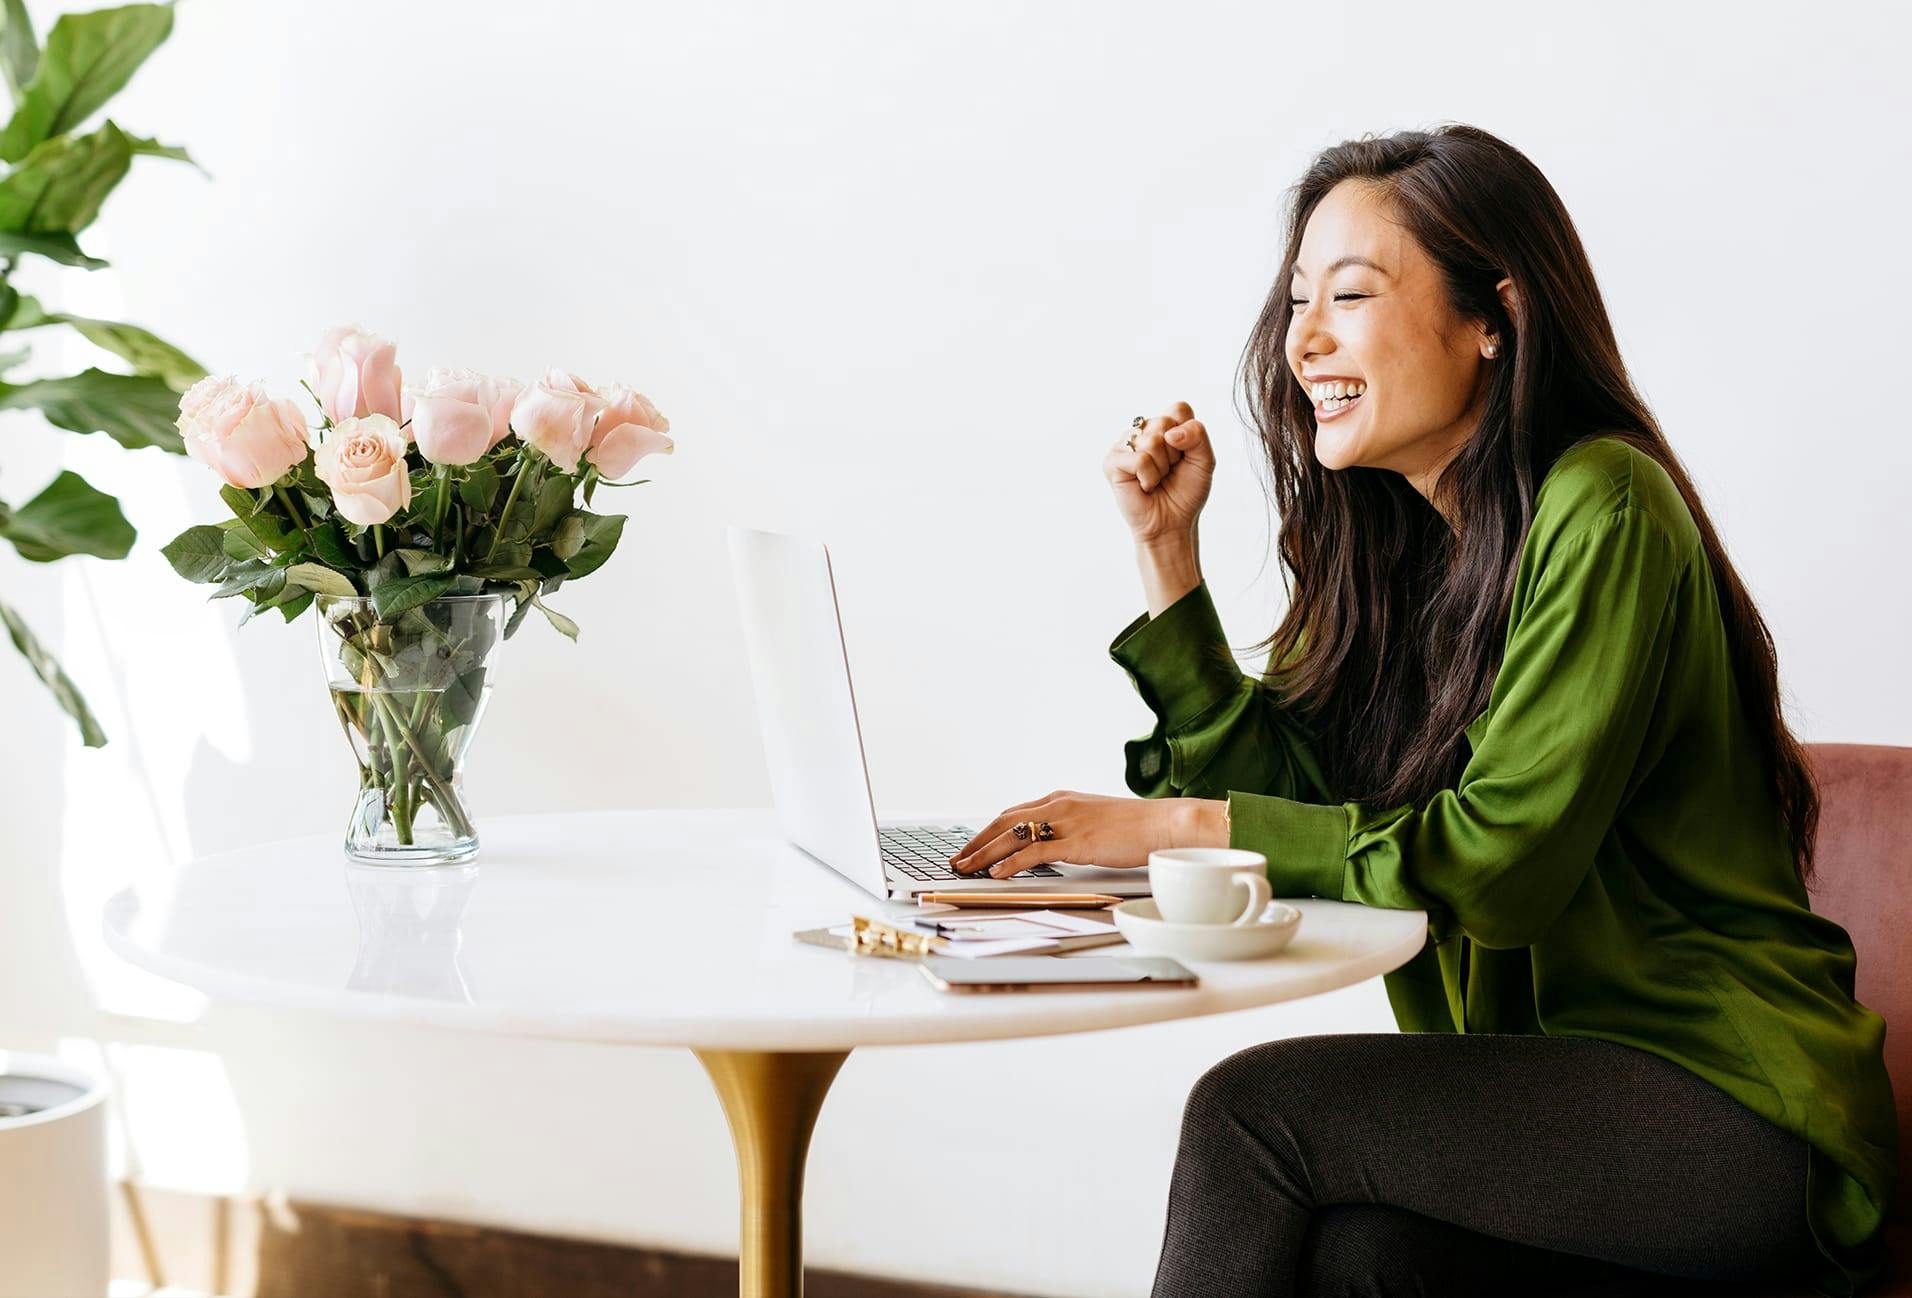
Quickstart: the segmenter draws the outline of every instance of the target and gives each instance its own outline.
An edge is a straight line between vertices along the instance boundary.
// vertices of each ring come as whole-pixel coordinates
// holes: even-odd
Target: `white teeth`
[[[1318,405],[1333,400],[1344,400],[1364,394],[1366,389],[1365,383],[1358,382],[1337,381],[1333,382],[1312,384],[1312,397]]]

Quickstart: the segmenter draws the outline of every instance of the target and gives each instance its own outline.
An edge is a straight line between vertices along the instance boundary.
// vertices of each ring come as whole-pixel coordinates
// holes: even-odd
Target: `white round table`
[[[907,960],[853,955],[796,941],[793,932],[911,908],[873,898],[781,838],[769,809],[617,812],[487,818],[479,861],[465,866],[410,869],[350,865],[336,833],[274,843],[190,861],[170,881],[119,891],[104,913],[107,943],[130,962],[221,999],[501,1035],[691,1048],[712,1077],[733,1135],[742,1189],[740,1292],[750,1298],[801,1294],[801,1192],[809,1138],[829,1085],[852,1048],[1081,1032],[1255,1007],[1341,988],[1397,969],[1423,948],[1426,913],[1298,898],[1304,916],[1294,941],[1275,958],[1237,963],[1185,961],[1201,978],[1198,988],[970,995],[937,992]],[[1059,958],[1097,958],[1131,951],[1117,944]]]

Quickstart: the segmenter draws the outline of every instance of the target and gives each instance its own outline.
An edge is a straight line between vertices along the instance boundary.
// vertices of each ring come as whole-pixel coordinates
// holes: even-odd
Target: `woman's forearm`
[[[1136,556],[1150,616],[1157,616],[1201,583],[1197,537],[1192,530],[1187,537],[1170,542],[1137,543]]]

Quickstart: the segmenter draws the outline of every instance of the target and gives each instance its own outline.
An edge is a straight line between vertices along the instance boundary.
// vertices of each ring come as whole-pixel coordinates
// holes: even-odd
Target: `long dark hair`
[[[1320,152],[1295,188],[1283,262],[1243,354],[1240,383],[1265,448],[1290,606],[1276,632],[1254,646],[1279,666],[1280,694],[1317,732],[1324,773],[1336,799],[1418,807],[1458,781],[1467,759],[1463,730],[1485,707],[1498,670],[1519,558],[1545,472],[1568,446],[1590,435],[1619,436],[1662,465],[1685,499],[1710,561],[1741,699],[1793,846],[1795,871],[1803,884],[1811,879],[1819,797],[1802,747],[1783,719],[1772,636],[1725,552],[1689,477],[1627,372],[1583,245],[1558,195],[1537,167],[1513,146],[1476,127],[1453,124],[1343,142]],[[1315,460],[1312,406],[1285,359],[1291,273],[1310,214],[1334,185],[1351,178],[1372,185],[1439,270],[1456,317],[1484,324],[1501,339],[1478,430],[1438,478],[1439,512],[1400,473],[1363,466],[1327,473]],[[1511,276],[1519,302],[1511,319],[1494,287]],[[1442,513],[1465,522],[1456,533]]]

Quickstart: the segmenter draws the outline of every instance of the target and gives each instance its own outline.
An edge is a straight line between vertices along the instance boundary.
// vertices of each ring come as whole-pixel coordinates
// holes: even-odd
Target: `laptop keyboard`
[[[903,826],[879,827],[879,841],[884,862],[889,869],[918,881],[934,881],[988,877],[986,871],[979,875],[961,873],[949,867],[948,860],[978,832],[974,827],[957,826]],[[1048,864],[1040,864],[1019,873],[1016,877],[1065,877],[1061,871]]]

